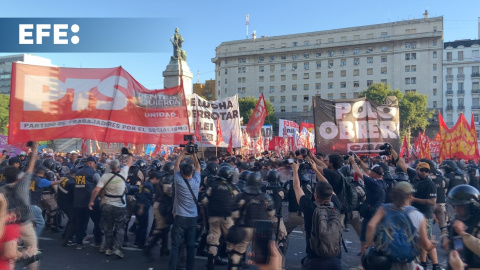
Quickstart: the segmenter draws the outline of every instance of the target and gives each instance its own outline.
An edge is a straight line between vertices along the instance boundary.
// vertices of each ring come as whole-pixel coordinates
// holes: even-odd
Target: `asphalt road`
[[[153,252],[155,258],[154,262],[148,262],[142,254],[140,250],[135,250],[130,247],[126,247],[124,251],[125,256],[122,260],[112,256],[107,256],[99,252],[98,248],[88,245],[84,250],[76,250],[75,247],[61,247],[61,233],[52,233],[45,231],[40,240],[40,246],[43,252],[43,256],[40,263],[40,269],[96,270],[104,269],[119,270],[143,270],[156,269],[154,270],[168,269],[168,257],[159,257],[159,247],[156,247]],[[295,230],[290,236],[290,244],[286,256],[286,267],[290,270],[301,269],[300,261],[305,255],[305,239],[301,231]],[[344,232],[344,239],[349,253],[342,253],[342,259],[343,269],[348,269],[360,265],[360,257],[356,255],[360,252],[360,247],[359,240],[353,229],[350,226],[350,232]],[[206,258],[202,257],[196,257],[195,264],[195,269],[205,269],[206,262]],[[439,260],[442,267],[446,268],[446,252],[440,248],[438,250]],[[437,223],[434,226],[434,233],[439,240],[440,233]],[[217,266],[216,269],[227,269],[226,266]],[[133,243],[134,235],[130,234],[131,243]],[[15,269],[24,269],[19,264]],[[87,232],[91,234],[91,226]],[[249,269],[256,269],[252,265]]]

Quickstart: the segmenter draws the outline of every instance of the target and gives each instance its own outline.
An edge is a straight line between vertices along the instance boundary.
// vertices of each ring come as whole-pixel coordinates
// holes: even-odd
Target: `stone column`
[[[190,70],[185,60],[178,59],[174,59],[172,56],[171,59],[164,72],[163,71],[164,81],[164,88],[168,88],[173,87],[180,85],[180,80],[183,79],[184,91],[186,96],[193,93],[193,88],[192,81],[193,75]]]

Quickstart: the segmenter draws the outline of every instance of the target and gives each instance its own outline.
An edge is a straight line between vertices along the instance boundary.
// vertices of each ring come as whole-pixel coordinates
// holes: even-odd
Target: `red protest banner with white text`
[[[65,68],[38,66],[14,63],[12,67],[12,84],[11,89],[9,139],[10,143],[25,142],[31,140],[37,141],[64,138],[77,138],[90,139],[106,142],[173,144],[177,145],[183,143],[183,135],[189,133],[188,120],[184,96],[183,86],[159,90],[148,90],[135,80],[130,74],[120,67],[99,69]]]
[[[263,125],[265,121],[265,119],[267,115],[267,109],[266,104],[263,93],[262,93],[250,118],[248,123],[246,127],[246,132],[252,137],[256,136]]]

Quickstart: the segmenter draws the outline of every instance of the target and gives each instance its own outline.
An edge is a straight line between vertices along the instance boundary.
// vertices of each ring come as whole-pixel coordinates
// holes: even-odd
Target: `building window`
[[[297,112],[297,106],[292,106],[292,112]]]
[[[281,103],[284,103],[285,101],[285,96],[281,96]]]
[[[437,83],[437,76],[433,76],[433,83]]]
[[[405,42],[405,48],[411,48],[411,46],[410,42]]]
[[[433,95],[436,96],[437,94],[437,90],[435,87],[433,90]]]
[[[319,52],[317,52],[316,55],[316,57],[321,57],[321,53]]]
[[[367,71],[367,75],[373,75],[373,68],[368,68]]]
[[[367,80],[367,87],[371,86],[373,84],[373,80]]]
[[[382,46],[381,49],[382,52],[388,51],[386,50],[388,49],[387,46]]]
[[[433,101],[433,108],[436,108],[437,106],[437,101]]]
[[[381,62],[387,62],[387,56],[381,56]]]
[[[341,77],[346,77],[346,70],[341,70]]]
[[[387,36],[387,32],[381,32],[381,36],[382,38],[386,38]]]
[[[360,59],[358,58],[354,58],[354,65],[359,65],[360,63]]]
[[[340,99],[346,99],[346,93],[340,93]]]
[[[239,77],[238,79],[238,83],[245,83],[246,81],[246,77]]]
[[[238,58],[238,63],[246,63],[246,59],[244,58]]]
[[[303,78],[304,79],[309,79],[309,73],[304,73]]]
[[[410,68],[411,72],[416,72],[416,65],[411,65]]]
[[[359,48],[355,48],[354,50],[354,54],[359,54],[360,53],[360,49]]]
[[[359,81],[354,81],[353,84],[354,87],[359,87]]]
[[[319,69],[321,68],[321,61],[317,61],[316,64],[316,68]]]
[[[308,46],[309,45],[309,41],[307,40],[308,41],[304,41],[304,46]]]
[[[329,82],[328,85],[328,89],[333,89],[333,82]]]
[[[330,68],[334,67],[333,66],[334,61],[333,60],[329,60],[328,63],[328,67]]]
[[[275,102],[275,97],[274,96],[270,96],[269,99],[270,102],[273,103]]]
[[[286,60],[286,55],[281,55],[281,60]]]
[[[346,82],[340,82],[340,88],[346,88]]]
[[[270,76],[270,81],[275,81],[275,76],[273,75]]]
[[[416,77],[411,77],[411,84],[416,84]],[[412,89],[412,91],[413,91],[413,90]]]
[[[332,38],[328,38],[328,43],[333,43],[334,41],[334,39]]]
[[[322,89],[321,88],[321,83],[316,83],[315,85],[315,89],[318,90]]]
[[[304,58],[309,58],[309,53],[304,53]]]
[[[359,69],[354,69],[353,72],[353,76],[359,76]]]
[[[292,46],[295,47],[297,47],[298,43],[299,42],[292,42]]]
[[[381,81],[380,82],[384,84],[387,84],[387,79],[381,79]]]
[[[297,80],[297,74],[292,74],[292,80]]]
[[[281,64],[281,70],[282,72],[286,70],[286,64]]]
[[[382,67],[381,70],[381,74],[387,74],[387,67]]]
[[[367,63],[373,63],[373,57],[367,57]]]
[[[450,62],[451,60],[452,62],[452,52],[447,52],[447,56],[446,57],[447,59],[446,60]]]
[[[321,72],[316,72],[316,77],[315,75],[316,79],[322,78],[321,77]]]
[[[286,90],[286,85],[281,85],[281,92],[285,92]]]
[[[304,102],[305,102],[309,101],[309,95],[304,95]]]
[[[433,71],[437,71],[437,64],[433,64]]]
[[[259,62],[264,62],[264,56],[259,56]]]
[[[309,70],[309,62],[304,62],[304,68],[305,70]]]
[[[410,53],[406,53],[405,56],[405,60],[410,60]]]
[[[308,105],[304,105],[303,107],[303,111],[306,112],[310,111],[309,110],[309,106]]]
[[[339,65],[343,66],[346,66],[346,59],[341,59],[341,64]]]
[[[292,101],[296,102],[297,100],[297,95],[292,95]]]
[[[228,59],[225,59],[224,63],[227,64],[228,64]]]
[[[281,106],[280,110],[282,111],[280,112],[285,112],[285,106]]]
[[[458,90],[463,91],[464,89],[464,83],[463,82],[459,82],[458,85]]]
[[[226,93],[227,95],[228,90],[226,87],[224,90],[225,95]]]
[[[281,75],[281,81],[286,81],[286,75]]]
[[[270,65],[270,70],[271,72],[275,71],[275,65]]]
[[[333,100],[333,93],[329,93],[328,96],[328,100]]]
[[[410,84],[410,80],[411,82],[410,78],[405,78],[405,83],[406,85]]]
[[[435,51],[433,51],[433,58],[437,58],[437,52]]]
[[[341,50],[340,54],[344,55],[347,54],[347,50]]]
[[[447,91],[452,91],[452,83],[447,83]]]
[[[270,93],[275,92],[275,87],[274,86],[270,86]]]
[[[328,78],[333,78],[334,74],[333,76],[333,71],[329,71],[328,74]]]
[[[259,66],[259,72],[264,72],[264,66]]]
[[[332,51],[328,51],[328,55],[330,56],[334,56],[334,52]]]
[[[275,56],[273,55],[271,55],[270,58],[270,62],[271,62],[275,60]]]
[[[259,93],[263,93],[264,92],[264,88],[265,87],[261,86],[259,88]]]
[[[373,52],[373,47],[368,47],[367,49],[367,53]]]
[[[458,51],[458,61],[463,61],[464,60],[463,51]]]
[[[293,84],[292,87],[292,91],[297,91],[297,84]]]
[[[227,84],[228,84],[227,78],[226,77],[224,83]]]
[[[297,59],[297,54],[292,54],[292,59]]]
[[[298,70],[297,69],[297,63],[292,63],[292,71]]]
[[[259,82],[264,82],[264,76],[259,76]]]
[[[408,65],[406,66],[405,67],[405,72],[410,72],[410,66]]]
[[[309,84],[304,84],[304,90],[309,90]]]
[[[239,67],[238,69],[238,73],[246,73],[246,67]]]
[[[433,40],[433,44],[431,45],[436,46],[437,46],[437,40]]]

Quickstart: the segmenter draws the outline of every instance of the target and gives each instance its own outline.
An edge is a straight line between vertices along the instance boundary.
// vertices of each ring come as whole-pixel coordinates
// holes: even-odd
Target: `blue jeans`
[[[194,269],[195,249],[195,237],[196,233],[197,217],[188,217],[176,216],[171,230],[171,251],[169,261],[169,270],[177,270],[179,250],[183,239],[186,245],[187,257],[186,269]]]
[[[34,225],[35,235],[36,233],[37,238],[40,237],[41,234],[45,226],[45,221],[42,214],[42,210],[36,205],[30,205],[30,210],[32,214],[33,218],[32,221]]]

